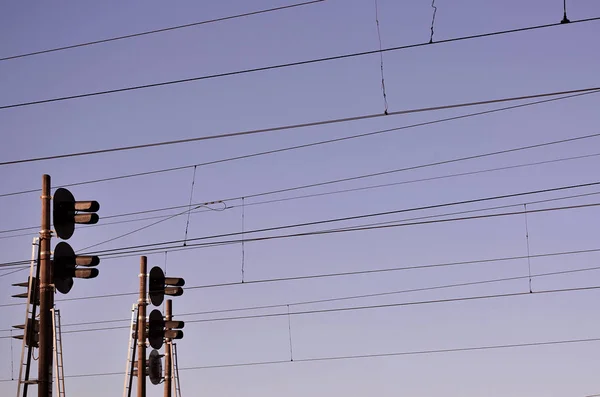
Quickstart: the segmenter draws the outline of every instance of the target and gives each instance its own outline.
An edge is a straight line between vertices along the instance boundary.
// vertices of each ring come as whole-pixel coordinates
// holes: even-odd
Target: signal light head
[[[67,240],[73,235],[74,229],[76,223],[83,224],[94,224],[98,222],[99,218],[95,212],[99,211],[100,206],[97,201],[75,201],[73,194],[69,190],[62,188],[58,188],[53,197],[53,222],[56,233],[61,239]],[[77,213],[84,212],[84,214]]]
[[[162,359],[161,361],[162,355],[156,350],[152,350],[149,356],[147,363],[147,370],[148,376],[152,384],[158,385],[163,379]]]
[[[155,349],[160,349],[163,344],[164,334],[164,330],[165,322],[162,314],[159,310],[155,309],[149,314],[148,327],[148,339],[151,346]]]
[[[151,302],[155,306],[160,306],[164,299],[164,295],[176,296],[180,296],[184,293],[181,287],[185,285],[185,281],[183,278],[169,277],[165,277],[164,273],[161,268],[155,266],[150,270],[149,277],[149,294]]]
[[[73,285],[73,278],[93,278],[97,277],[99,273],[98,269],[92,268],[88,268],[88,266],[97,266],[100,260],[97,256],[77,256],[70,245],[65,242],[60,242],[55,246],[53,261],[53,282],[57,290],[66,295],[71,289]]]

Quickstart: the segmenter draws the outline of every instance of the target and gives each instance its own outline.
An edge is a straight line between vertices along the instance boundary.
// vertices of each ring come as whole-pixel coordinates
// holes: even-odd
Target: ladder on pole
[[[172,374],[174,382],[173,383],[175,390],[175,397],[181,397],[180,380],[179,376],[178,367],[177,348],[176,343],[171,343],[172,349],[171,356],[172,354]]]
[[[27,287],[27,292],[21,294],[13,295],[13,297],[26,298],[25,322],[23,326],[14,326],[17,328],[22,328],[24,332],[23,336],[15,336],[14,338],[23,339],[21,353],[18,384],[17,389],[17,397],[27,397],[29,384],[37,384],[37,380],[30,378],[32,355],[33,357],[33,349],[37,347],[38,341],[34,338],[35,332],[32,332],[31,326],[35,329],[36,325],[36,308],[39,298],[37,292],[38,288],[39,268],[37,265],[39,257],[39,238],[34,238],[32,242],[32,246],[29,277],[27,282],[14,284],[12,285],[16,286]]]
[[[53,338],[54,356],[56,372],[56,391],[58,397],[65,397],[64,370],[63,361],[62,342],[61,329],[60,314],[60,310],[52,308],[53,328]]]
[[[125,372],[125,377],[124,386],[123,397],[131,397],[133,377],[134,375],[134,367],[136,363],[137,331],[137,304],[133,304],[131,309],[132,313],[131,321],[129,331],[129,339],[128,354]]]

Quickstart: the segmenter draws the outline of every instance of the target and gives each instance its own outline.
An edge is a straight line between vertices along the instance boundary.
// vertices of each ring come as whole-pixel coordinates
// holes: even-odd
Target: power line
[[[341,301],[394,295],[443,289],[462,287],[528,279],[530,275],[526,275],[474,281],[440,285],[375,293],[314,300],[284,303],[285,304],[277,304],[245,307],[195,312],[178,314],[177,317],[182,317],[223,313],[241,311],[260,310],[293,306],[308,305],[322,303],[327,303]],[[535,274],[531,275],[534,278],[554,276],[600,270],[600,266],[592,267],[567,270]],[[81,326],[88,325],[103,324],[115,322],[125,322],[130,320],[125,318],[116,320],[103,320],[65,324],[61,326],[66,327]],[[12,329],[5,329],[0,332],[10,332]],[[85,332],[89,330],[81,330],[81,332]],[[102,328],[95,330],[101,330]]]
[[[407,49],[448,43],[507,34],[541,29],[562,26],[561,22],[551,24],[537,25],[533,26],[479,34],[460,37],[436,41],[432,43],[419,43],[374,50],[344,54],[332,56],[278,64],[227,72],[182,79],[173,80],[119,88],[44,99],[0,106],[0,110],[64,101],[131,91],[211,79],[278,69],[338,60]],[[590,22],[600,20],[600,17],[595,17],[571,21],[571,24]],[[388,114],[394,114],[393,111]]]
[[[170,172],[234,161],[299,149],[348,140],[372,136],[389,132],[413,128],[451,121],[520,108],[567,99],[598,93],[599,91],[590,91],[581,93],[536,101],[494,109],[434,120],[387,129],[374,131],[332,139],[313,142],[305,144],[285,147],[277,149],[259,152],[199,163],[135,173],[65,184],[57,186],[62,188],[98,183]],[[0,194],[0,198],[5,197],[39,192],[39,188]]]
[[[498,213],[475,216],[433,220],[407,223],[383,224],[377,224],[373,226],[360,226],[320,230],[305,232],[240,239],[225,240],[213,242],[208,242],[192,244],[171,246],[158,246],[169,242],[151,244],[156,248],[146,247],[142,249],[136,249],[141,246],[121,247],[119,252],[107,253],[102,255],[114,258],[121,258],[141,253],[150,254],[157,251],[164,252],[174,252],[186,250],[212,247],[224,245],[238,244],[242,242],[258,242],[291,238],[326,235],[332,234],[393,228],[410,226],[425,225],[492,218],[508,216],[523,215],[526,211],[516,211],[512,212]],[[528,214],[563,210],[588,208],[600,206],[600,203],[587,204],[548,208],[527,211]],[[28,262],[24,260],[0,264],[0,267],[9,267],[26,264]],[[213,238],[211,237],[200,237],[198,239]],[[104,251],[116,251],[116,249]]]
[[[424,355],[480,351],[521,348],[586,343],[599,342],[600,338],[587,338],[583,339],[575,339],[531,342],[514,344],[491,345],[463,347],[440,349],[418,350],[384,353],[338,356],[315,357],[309,358],[296,358],[292,361],[288,360],[280,360],[240,363],[211,365],[187,367],[183,367],[178,370],[182,371],[191,371],[211,369],[220,369],[238,367],[245,367],[284,364],[292,365],[299,362],[312,362],[335,361],[357,359],[379,358],[388,357],[416,355]],[[78,378],[112,376],[122,376],[124,372],[108,372],[81,374],[66,375],[65,378]],[[7,379],[1,379],[0,382],[16,382],[19,380]]]
[[[313,0],[289,5],[260,10],[207,20],[164,28],[108,38],[65,46],[15,55],[0,58],[0,61],[4,61],[61,51],[104,43],[148,35],[181,29],[196,26],[218,22],[256,15],[288,9],[301,6],[313,4],[325,1],[326,0]]]
[[[405,167],[373,173],[366,174],[303,185],[240,196],[220,199],[209,202],[191,204],[194,207],[206,206],[214,204],[244,199],[276,194],[339,183],[408,171],[460,162],[488,157],[520,151],[534,149],[542,147],[599,137],[600,133],[586,135],[530,145],[517,147],[496,151],[434,162]],[[145,210],[119,214],[103,216],[103,219],[108,219],[170,210],[181,209],[185,208],[189,210],[190,205],[181,205],[149,210]],[[1,234],[29,230],[37,230],[39,226],[33,226],[4,230],[0,231]],[[459,175],[468,175],[472,173],[478,173],[478,171],[462,173]],[[585,155],[577,158],[590,157],[596,155]],[[508,169],[511,167],[500,167],[496,169]],[[545,162],[536,162],[535,165],[547,163]],[[425,179],[432,181],[435,177]],[[555,162],[553,159],[546,162]],[[186,211],[181,214],[186,214],[190,211]],[[255,205],[255,203],[250,203],[247,205]],[[324,196],[327,193],[319,193]]]
[[[413,170],[426,167],[443,165],[461,161],[477,159],[490,156],[509,153],[517,151],[543,147],[545,146],[598,137],[600,133],[579,137],[565,139],[548,143],[537,144],[533,145],[488,153],[448,160],[416,166],[402,168],[401,171]],[[186,211],[171,216],[171,217],[154,222],[153,223],[126,233],[81,249],[83,250],[107,243],[132,234],[168,220],[180,215],[189,214],[191,210],[198,209],[199,206],[206,207],[205,203],[192,207],[188,206]],[[369,177],[378,176],[399,172],[399,170],[394,170],[369,174]],[[364,176],[339,179],[334,183],[351,181],[360,178],[364,178]],[[266,195],[291,191],[290,188],[269,192]],[[244,196],[244,199],[262,196],[266,194],[262,193],[260,194]],[[308,187],[322,186],[324,184],[331,184],[331,182],[324,182],[317,184],[313,184]],[[217,200],[217,202],[222,202],[226,205],[223,210],[227,209],[226,202],[232,199]],[[295,188],[291,188],[293,190],[298,190]]]
[[[184,247],[176,246],[165,247],[165,245],[182,243],[184,240],[175,240],[101,250],[88,254],[108,256],[137,253],[142,252],[148,253],[156,250],[167,250],[178,251],[184,249],[191,249],[195,247],[201,247],[226,244],[237,244],[243,242],[252,242],[286,238],[320,235],[344,232],[361,231],[420,225],[479,219],[523,214],[522,211],[468,217],[454,218],[388,225],[365,226],[328,230],[318,230],[308,232],[250,238],[203,243],[188,244]],[[503,199],[522,196],[598,185],[600,181],[587,183],[523,192],[458,201],[403,209],[321,220],[288,225],[277,226],[252,230],[244,233],[255,233],[307,226],[367,218],[400,213],[439,208],[449,206],[468,204],[499,199]],[[533,213],[592,207],[600,205],[600,203],[589,204],[531,210],[527,213]],[[221,234],[197,237],[186,240],[193,241],[206,240],[224,237],[240,235],[240,231]],[[0,268],[29,264],[29,260],[0,263]]]
[[[550,188],[514,193],[476,198],[472,199],[413,207],[387,211],[342,217],[278,226],[257,229],[245,231],[245,234],[258,233],[293,228],[310,226],[368,218],[416,211],[427,210],[459,205],[471,204],[488,201],[519,197],[521,196],[553,192],[577,188],[588,187],[600,185],[600,181],[587,183]],[[161,245],[183,243],[184,240],[172,240],[163,242],[144,244],[133,246],[101,250],[94,252],[94,255],[105,254],[119,251],[127,249],[151,247]],[[240,231],[207,236],[188,238],[187,242],[234,236],[241,235]],[[530,213],[543,210],[531,210]],[[251,241],[250,238],[244,241]]]
[[[565,157],[548,160],[526,163],[491,168],[465,172],[442,175],[424,178],[420,178],[390,183],[372,185],[354,188],[342,189],[326,192],[316,193],[261,201],[245,204],[246,207],[310,198],[367,190],[423,182],[485,173],[554,163],[596,157],[600,156],[600,152],[585,155]],[[163,215],[109,222],[103,222],[96,225],[82,227],[101,227],[119,224],[169,218],[180,214],[171,214],[167,215]],[[589,196],[599,194],[599,192],[589,193],[565,196],[554,199],[531,201],[519,205],[552,201]],[[37,231],[40,227],[27,227],[23,228],[0,231],[0,234],[26,230]],[[0,236],[0,240],[5,239],[26,236],[31,236],[31,233],[20,234],[5,236]],[[173,207],[150,210],[148,212],[157,212],[186,207],[186,206]],[[191,213],[201,213],[211,211],[205,209],[203,210],[192,210]],[[498,206],[491,209],[506,208],[516,206],[516,205]],[[229,210],[239,207],[236,205],[230,205],[225,208]],[[126,214],[114,215],[112,217],[133,215],[134,214]],[[465,212],[481,211],[479,210],[474,210]],[[491,208],[481,209],[486,210]]]
[[[352,276],[414,270],[460,266],[467,265],[520,260],[528,258],[540,258],[595,253],[600,252],[600,248],[594,248],[590,249],[535,254],[527,256],[516,256],[489,258],[462,261],[434,263],[398,267],[362,270],[320,274],[266,279],[250,280],[231,282],[190,286],[186,286],[186,290],[227,287],[244,285],[296,281],[323,278]],[[92,299],[101,299],[117,297],[138,295],[138,292],[127,292],[123,293],[118,293],[59,299],[56,302],[77,301]],[[5,307],[18,306],[22,303],[14,303],[10,304],[1,304],[0,308]]]
[[[142,249],[138,249],[134,246],[120,248],[124,251],[105,254],[114,257],[124,257],[142,253],[147,254],[166,251],[171,252],[212,247],[225,245],[238,244],[245,242],[256,242],[312,236],[317,236],[341,233],[384,229],[422,225],[428,225],[440,223],[445,223],[493,218],[526,214],[523,210],[522,211],[509,212],[476,216],[406,223],[387,225],[349,227],[337,229],[320,230],[305,232],[240,239],[223,240],[219,241],[198,243],[194,244],[166,246],[157,246],[164,243],[157,243],[155,248],[147,247]],[[600,202],[591,204],[548,208],[536,210],[528,210],[527,214],[555,211],[588,208],[599,206]]]
[[[287,312],[239,316],[224,317],[207,319],[186,320],[187,323],[200,323],[220,321],[228,321],[261,318],[279,317],[290,315],[308,315],[328,313],[387,308],[445,303],[471,301],[523,296],[534,295],[541,295],[557,293],[576,292],[595,290],[600,289],[600,286],[590,286],[586,287],[579,287],[560,289],[547,290],[528,292],[530,291],[498,294],[483,295],[453,298],[439,299],[383,304],[345,307],[299,311],[292,311],[288,314]],[[73,332],[71,331],[66,331],[62,333]]]
[[[600,86],[581,89],[537,94],[523,96],[499,98],[473,102],[459,103],[437,106],[404,110],[397,111],[384,114],[372,114],[355,116],[343,118],[322,120],[304,123],[226,133],[183,139],[142,144],[79,152],[15,160],[0,162],[0,166],[34,162],[91,155],[163,146],[218,139],[260,134],[270,132],[276,132],[294,129],[342,123],[398,115],[444,110],[506,102],[539,98],[543,97],[564,95],[596,91],[600,90]],[[4,108],[0,106],[0,110]]]
[[[322,314],[379,309],[447,303],[484,300],[514,297],[518,297],[536,295],[545,295],[559,293],[590,291],[600,289],[600,286],[587,286],[583,287],[577,287],[536,291],[516,292],[496,294],[480,295],[449,298],[402,302],[355,306],[350,306],[322,309],[318,309],[299,311],[287,311],[276,313],[269,313],[200,319],[186,320],[186,323],[203,323],[257,319],[290,316]],[[128,328],[128,326],[110,326],[112,327],[93,328],[80,330],[62,331],[63,334],[90,332],[98,332]],[[0,339],[4,339],[11,338],[11,336],[2,336]],[[185,316],[185,313],[177,316]]]

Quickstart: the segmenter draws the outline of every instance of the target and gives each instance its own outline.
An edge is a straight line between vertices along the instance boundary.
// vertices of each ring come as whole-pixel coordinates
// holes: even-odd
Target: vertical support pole
[[[49,175],[44,174],[42,180],[42,193],[41,198],[42,206],[40,240],[40,278],[39,282],[40,296],[39,337],[38,388],[38,397],[52,397],[52,380],[53,354],[51,310],[54,305],[54,292],[52,284],[52,274],[50,254],[51,247],[50,212],[51,188],[51,179]]]
[[[140,261],[140,292],[138,304],[138,318],[137,323],[138,333],[138,374],[137,397],[146,397],[146,315],[146,308],[147,302],[146,298],[147,292],[147,256],[141,256]]]
[[[164,397],[172,397],[172,339],[167,337],[165,339],[166,343],[165,352],[164,380]],[[171,321],[172,317],[172,300],[167,298],[165,308],[165,321]]]

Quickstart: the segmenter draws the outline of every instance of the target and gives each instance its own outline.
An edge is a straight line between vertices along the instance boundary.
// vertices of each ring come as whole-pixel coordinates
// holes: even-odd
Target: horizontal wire
[[[600,203],[586,204],[558,207],[539,209],[535,210],[507,212],[473,216],[467,216],[455,218],[430,220],[406,223],[384,224],[378,224],[370,226],[359,226],[334,229],[319,230],[306,232],[248,238],[189,244],[182,246],[177,245],[173,246],[138,249],[131,247],[119,248],[123,251],[103,254],[104,257],[121,258],[138,254],[142,254],[146,255],[157,252],[176,252],[185,250],[205,248],[224,245],[239,244],[242,242],[260,242],[274,240],[313,236],[318,236],[351,232],[368,231],[422,225],[428,225],[442,223],[458,222],[510,216],[566,210],[590,208],[600,206]],[[9,267],[25,264],[27,261],[16,262],[0,263],[0,267]],[[86,255],[92,255],[95,253],[86,253]]]
[[[546,97],[597,91],[600,90],[600,86],[581,89],[544,93],[513,97],[508,97],[472,102],[467,102],[404,110],[389,112],[385,114],[381,113],[364,115],[342,118],[324,120],[266,128],[210,135],[198,137],[175,140],[102,149],[47,156],[0,162],[0,166],[34,162],[56,159],[75,157],[116,152],[186,143],[251,135],[317,126],[328,125],[391,116],[461,108],[467,107],[531,99]]]
[[[180,243],[184,240],[177,240],[117,248],[85,253],[87,255],[98,255],[107,256],[127,254],[133,254],[141,252],[148,253],[158,250],[163,251],[167,250],[176,251],[198,247],[228,244],[237,244],[243,242],[252,242],[286,238],[346,232],[370,230],[440,223],[517,215],[524,212],[514,212],[468,217],[446,219],[389,225],[368,226],[328,230],[321,230],[299,233],[261,237],[203,243],[187,244],[183,247],[177,246],[169,246],[167,245]],[[430,209],[508,198],[526,195],[544,193],[582,187],[588,187],[600,184],[600,182],[589,183],[552,188],[526,192],[513,193],[499,196],[494,196],[418,207],[338,218],[252,230],[244,233],[254,233],[328,223],[360,219],[406,212]],[[600,203],[540,209],[527,211],[533,213],[593,207],[600,205]],[[186,241],[197,241],[239,235],[240,231],[223,234],[191,238]],[[0,263],[0,268],[29,264],[30,260],[23,260],[10,262]]]
[[[483,208],[470,210],[456,211],[448,213],[414,217],[397,220],[366,224],[361,225],[363,226],[369,226],[386,224],[411,221],[416,220],[436,218],[477,212],[481,212],[493,210],[511,208],[526,205],[551,202],[576,198],[588,197],[600,194],[600,192],[592,192],[588,193],[564,196],[549,199],[537,200],[524,203],[519,203],[497,206]],[[162,221],[160,221],[128,233],[129,234],[154,225]],[[224,208],[229,209],[236,208],[235,207]],[[166,220],[170,219],[174,216],[162,220]],[[81,250],[84,250],[92,246],[89,246]],[[236,232],[238,235],[243,233]],[[329,230],[338,230],[339,228]],[[95,245],[103,244],[101,242]],[[257,205],[261,203],[253,203]],[[251,233],[257,231],[249,231]],[[115,237],[111,240],[117,239]]]
[[[565,139],[548,143],[539,144],[489,153],[483,154],[460,158],[458,161],[469,160],[483,157],[491,155],[503,154],[520,150],[530,149],[539,147],[585,139],[594,138],[600,136],[600,134],[587,135],[587,136]],[[167,218],[154,222],[153,223],[123,234],[94,244],[81,249],[83,251],[118,239],[146,229],[181,215],[188,214],[194,210],[207,205],[203,204],[199,204],[187,209],[181,213],[172,215]],[[414,166],[401,169],[403,171],[413,170],[427,166],[448,164],[449,163],[457,161],[454,159],[433,163],[423,166]],[[226,202],[231,200],[229,199],[216,201],[223,204],[226,206],[222,210],[228,209]],[[371,174],[371,176],[386,174],[391,171],[387,171],[383,173]],[[258,197],[258,195],[249,195],[244,199]],[[346,178],[341,181],[345,181],[354,180],[354,178]],[[262,197],[264,194],[260,194]],[[267,194],[272,194],[271,192]],[[397,170],[392,171],[396,172]]]
[[[494,36],[562,26],[567,26],[560,23],[551,23],[493,32],[472,35],[441,40],[438,40],[432,43],[419,43],[374,50],[365,51],[299,61],[278,64],[201,76],[160,82],[85,93],[10,104],[0,106],[0,110],[64,101],[144,89],[218,78],[299,66],[350,58],[420,47],[438,45],[448,43]],[[569,25],[580,23],[585,23],[600,20],[600,16],[577,20],[573,20]],[[0,163],[0,166],[8,164],[12,164],[24,162],[46,160],[51,158],[38,158],[39,159],[19,160],[11,162]],[[73,157],[71,154],[52,158]],[[102,153],[97,151],[88,153],[89,154]],[[396,112],[389,112],[390,115]],[[175,141],[173,143],[183,143]]]
[[[255,202],[245,204],[246,207],[262,205],[295,200],[339,194],[409,184],[472,175],[534,166],[595,157],[600,156],[600,152],[591,154],[559,158],[553,159],[484,169],[478,170],[409,180],[347,189],[342,189],[326,192],[309,194]],[[90,227],[102,227],[126,223],[139,222],[149,220],[170,218],[174,214],[170,214],[110,222],[105,222],[91,226],[81,225],[83,229]],[[0,236],[0,240],[5,239],[27,236],[31,236],[32,232],[14,235],[4,236]],[[566,196],[564,198],[574,198],[599,194],[596,192],[590,193]],[[209,212],[214,210],[201,209],[189,211],[194,214]],[[523,203],[528,205],[540,202],[559,200],[563,198],[553,199]],[[20,228],[19,230],[38,231],[39,227]],[[229,210],[239,207],[236,205],[231,205],[226,208]],[[9,231],[0,231],[0,234],[11,232]],[[495,208],[503,208],[508,206],[494,207]]]
[[[316,362],[376,358],[415,355],[422,355],[452,353],[492,350],[521,348],[528,347],[551,346],[571,344],[591,343],[600,341],[600,338],[583,338],[581,339],[576,339],[545,341],[496,345],[475,346],[438,349],[403,351],[397,352],[339,356],[314,357],[306,358],[294,358],[294,360],[284,360],[262,361],[242,363],[224,364],[184,367],[178,369],[181,371],[190,371],[212,369],[221,369],[238,367],[261,366],[268,365],[287,364],[292,365],[299,362]],[[108,372],[81,374],[65,375],[65,378],[82,378],[112,376],[122,376],[124,372]],[[0,379],[1,383],[12,382],[19,382],[15,379]]]
[[[423,269],[459,266],[477,264],[484,264],[496,262],[512,261],[516,260],[552,257],[595,253],[600,252],[600,248],[592,248],[590,249],[553,252],[547,253],[533,254],[525,256],[516,256],[489,258],[461,261],[436,263],[388,268],[351,271],[297,276],[263,279],[210,284],[206,284],[193,286],[186,286],[186,290],[226,287],[257,284],[296,281],[321,278],[342,277],[382,273]],[[78,301],[90,299],[101,299],[117,297],[138,295],[140,292],[124,292],[122,293],[117,293],[69,298],[57,299],[56,302]],[[19,303],[12,303],[10,304],[1,304],[0,308],[4,307],[19,306],[23,304]]]
[[[510,212],[477,216],[455,218],[388,225],[371,226],[320,230],[307,232],[259,237],[239,239],[224,240],[212,242],[194,243],[196,244],[177,245],[138,249],[135,247],[124,247],[123,251],[105,254],[111,257],[121,257],[133,256],[137,254],[142,254],[147,255],[159,252],[177,252],[185,250],[198,249],[226,245],[239,244],[243,242],[257,242],[313,236],[317,236],[341,233],[363,231],[386,229],[412,226],[475,220],[520,215],[524,215],[525,211]],[[527,211],[528,214],[556,211],[588,208],[600,206],[600,203],[589,204],[573,206],[558,207]],[[90,255],[94,253],[86,253]]]
[[[573,292],[587,291],[600,289],[600,286],[588,286],[586,287],[579,287],[559,289],[508,293],[473,296],[453,298],[439,299],[394,303],[370,305],[311,310],[299,311],[295,311],[254,315],[237,316],[206,319],[187,320],[186,323],[199,323],[219,321],[228,321],[261,318],[278,317],[290,315],[307,315],[327,313],[340,312],[386,308],[432,304],[458,302],[478,300],[482,300],[511,297],[546,294]]]
[[[103,39],[54,48],[26,53],[19,54],[0,58],[0,61],[4,61],[61,51],[115,41],[170,31],[196,26],[218,22],[256,15],[312,4],[326,1],[324,0],[313,0],[300,3],[260,10],[244,13],[191,23],[153,30]]]
[[[56,188],[64,187],[63,188],[111,181],[176,171],[234,161],[260,156],[278,153],[332,143],[353,139],[368,137],[380,134],[446,122],[515,109],[562,100],[593,94],[599,93],[600,91],[591,91],[581,93],[536,101],[489,110],[477,112],[473,112],[462,115],[439,119],[387,129],[358,134],[332,139],[313,142],[305,144],[285,147],[266,151],[258,152],[200,163],[141,172],[78,182],[69,183],[56,186]],[[12,196],[39,192],[39,188],[0,194],[0,198]]]
[[[538,295],[545,295],[559,293],[590,291],[600,289],[600,286],[586,286],[569,288],[521,292],[468,296],[449,298],[414,301],[355,306],[349,306],[333,308],[298,311],[286,311],[278,313],[270,313],[202,319],[198,319],[186,320],[185,323],[203,323],[270,318],[288,316],[308,315],[355,311],[413,306],[471,301]],[[67,334],[87,332],[99,332],[129,328],[129,326],[114,326],[109,327],[64,331],[61,334]],[[11,338],[11,336],[2,336],[0,339],[6,339]]]
[[[385,296],[452,288],[497,283],[527,279],[554,276],[600,270],[600,266],[594,267],[582,268],[528,275],[499,278],[433,286],[383,292],[348,296],[287,303],[267,305],[225,309],[185,313],[177,314],[177,317],[182,317],[233,312],[240,311],[260,310],[293,306],[307,305],[357,299],[360,299]],[[63,324],[62,327],[70,327],[131,321],[130,319],[124,318],[116,320],[104,320]],[[10,332],[12,329],[5,329],[0,332]],[[91,330],[80,330],[86,332]]]
[[[522,196],[553,192],[577,188],[590,187],[600,185],[600,181],[572,185],[522,192],[463,200],[402,209],[335,218],[301,223],[250,230],[244,232],[244,234],[259,233],[284,229],[311,226],[353,220],[396,214],[407,212],[426,210],[459,205],[471,204],[488,201],[519,197]],[[163,245],[183,243],[185,240],[173,240],[164,242],[144,244],[133,246],[115,248],[95,251],[89,254],[99,255],[124,250],[158,246]],[[231,232],[214,235],[190,238],[186,239],[186,243],[203,240],[241,235],[243,232]],[[247,239],[244,241],[252,241],[252,239]]]

